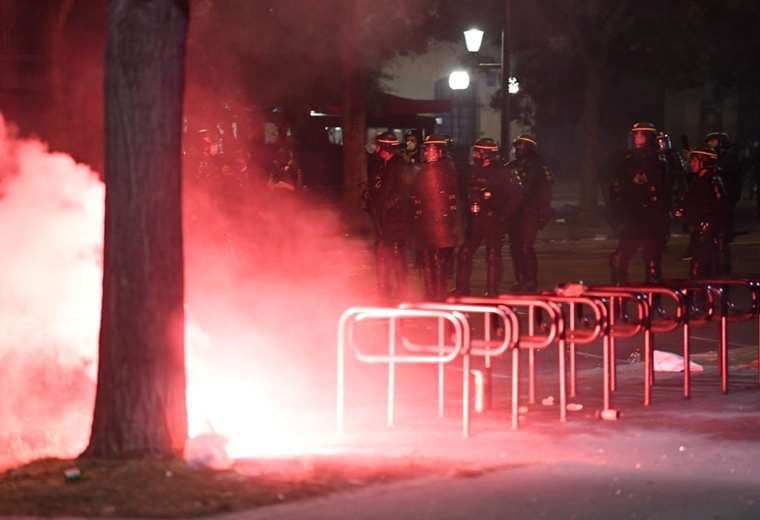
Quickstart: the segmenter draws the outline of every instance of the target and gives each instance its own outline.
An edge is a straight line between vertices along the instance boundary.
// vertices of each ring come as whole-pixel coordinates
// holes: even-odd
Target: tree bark
[[[72,132],[71,123],[70,89],[66,76],[66,46],[65,31],[69,16],[74,6],[75,0],[62,0],[58,5],[52,25],[52,32],[50,42],[51,72],[50,79],[51,87],[50,91],[51,117],[50,131],[52,144],[60,150],[70,150]]]
[[[109,0],[107,15],[105,102],[106,124],[106,200],[104,274],[97,391],[91,437],[85,456],[113,458],[133,458],[182,454],[187,434],[186,390],[184,344],[184,288],[181,189],[181,124],[183,100],[185,44],[189,17],[188,0]]]
[[[586,81],[586,91],[582,121],[582,129],[584,142],[581,172],[581,209],[588,212],[594,211],[598,205],[599,148],[600,150],[599,137],[600,108],[602,89],[602,77],[600,69],[590,64],[587,66]]]
[[[366,103],[361,73],[354,70],[348,74],[343,105],[343,174],[344,206],[347,213],[350,217],[355,217],[361,214],[361,186],[367,179],[366,142]]]
[[[366,133],[366,78],[359,62],[359,39],[356,33],[360,23],[359,19],[364,2],[349,2],[342,57],[343,63],[344,95],[342,108],[343,164],[343,199],[346,218],[353,225],[360,224],[362,215],[361,186],[367,180]]]

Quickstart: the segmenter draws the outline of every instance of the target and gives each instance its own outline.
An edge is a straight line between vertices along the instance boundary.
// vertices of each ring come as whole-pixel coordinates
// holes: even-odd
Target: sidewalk
[[[557,422],[557,407],[530,406],[520,432],[509,431],[504,399],[498,403],[499,410],[474,417],[472,438],[461,439],[455,414],[456,404],[451,402],[452,418],[442,421],[432,418],[432,407],[411,413],[412,401],[422,401],[420,394],[404,396],[399,405],[399,426],[392,431],[382,432],[382,409],[377,412],[375,430],[353,431],[353,439],[366,435],[366,450],[402,456],[432,456],[454,461],[481,464],[482,472],[392,484],[254,511],[222,516],[226,520],[356,520],[554,518],[655,518],[670,519],[759,518],[760,514],[760,395],[756,370],[732,369],[731,393],[726,396],[719,394],[717,370],[710,366],[705,373],[693,375],[694,395],[689,402],[680,397],[680,374],[658,374],[653,407],[646,409],[641,405],[640,363],[620,367],[620,389],[614,396],[624,415],[619,422],[603,422],[593,417],[598,404],[599,370],[588,363],[582,374],[579,401],[585,406],[582,412],[571,413],[566,424]],[[550,369],[541,375],[539,399],[554,391]],[[506,366],[497,367],[497,374],[506,374]],[[500,388],[496,395],[507,396],[506,388]]]

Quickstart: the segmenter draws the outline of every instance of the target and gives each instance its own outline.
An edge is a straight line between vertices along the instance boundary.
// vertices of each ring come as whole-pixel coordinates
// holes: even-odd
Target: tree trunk
[[[361,186],[367,179],[366,142],[366,103],[361,73],[354,70],[348,74],[343,105],[343,174],[344,206],[348,217],[355,217],[361,214]]]
[[[600,154],[599,133],[601,96],[602,92],[602,77],[600,68],[588,64],[586,76],[586,91],[583,116],[582,117],[582,129],[584,142],[581,178],[581,209],[587,212],[594,211],[598,205],[598,193],[599,189],[598,182]]]
[[[49,129],[50,140],[54,148],[71,152],[71,138],[75,131],[72,126],[70,99],[70,86],[67,80],[66,71],[68,64],[66,60],[66,46],[65,29],[74,4],[75,0],[62,0],[58,5],[52,25],[52,30],[50,48],[51,65],[50,84],[51,119]]]
[[[91,438],[85,456],[114,458],[181,455],[187,435],[186,388],[184,348],[184,290],[180,154],[185,45],[189,17],[188,0],[109,0],[107,18],[106,71],[106,201],[104,274],[97,391]]]
[[[362,184],[367,180],[366,135],[366,77],[359,61],[359,39],[356,34],[360,23],[360,17],[365,2],[357,1],[349,3],[343,43],[343,70],[344,94],[342,110],[343,162],[343,200],[346,219],[352,225],[361,225],[362,217],[361,205],[362,206],[361,196]]]

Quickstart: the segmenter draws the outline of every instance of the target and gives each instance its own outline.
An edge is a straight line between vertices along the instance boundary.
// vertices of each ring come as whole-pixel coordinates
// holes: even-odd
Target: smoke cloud
[[[365,246],[345,238],[340,220],[327,204],[298,194],[271,192],[261,180],[264,174],[254,171],[250,184],[207,187],[186,179],[185,208],[187,319],[188,402],[191,434],[218,433],[228,438],[231,456],[275,455],[313,451],[329,438],[333,423],[336,323],[342,309],[370,298],[374,285]],[[0,245],[2,268],[0,272],[0,441],[0,467],[44,456],[71,457],[81,452],[88,440],[94,396],[101,295],[104,186],[95,172],[64,154],[52,153],[38,140],[18,138],[8,124],[0,117]]]
[[[75,455],[85,444],[90,422],[100,306],[103,206],[104,189],[96,174],[86,166],[76,164],[68,155],[51,153],[39,141],[18,139],[0,114],[0,246],[2,266],[0,272],[0,407],[0,464],[12,458],[24,459],[55,454],[64,456]]]

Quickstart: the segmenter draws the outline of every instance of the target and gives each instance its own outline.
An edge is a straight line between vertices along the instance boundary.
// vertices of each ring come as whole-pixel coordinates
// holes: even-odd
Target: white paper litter
[[[654,367],[656,372],[683,372],[684,368],[684,358],[677,354],[663,351],[655,350],[654,355]],[[690,372],[700,372],[704,371],[703,366],[692,361],[690,361]]]
[[[198,468],[206,468],[216,470],[222,470],[229,469],[232,465],[232,461],[229,456],[226,449],[227,439],[221,435],[215,434],[203,434],[188,440],[185,449],[185,460],[190,466]]]

